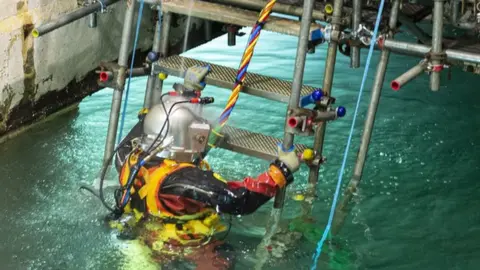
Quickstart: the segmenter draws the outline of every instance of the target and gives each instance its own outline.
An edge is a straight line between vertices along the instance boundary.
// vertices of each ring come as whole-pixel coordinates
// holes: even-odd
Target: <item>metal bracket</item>
[[[106,6],[105,5],[103,0],[92,0],[91,3],[87,4],[88,5],[96,4],[97,2],[100,3],[101,7],[100,13],[103,14],[107,13],[111,13],[113,10],[110,8]]]
[[[344,116],[346,111],[343,107],[334,108],[328,105],[325,110],[313,110],[302,108],[291,109],[288,111],[288,115],[285,128],[286,132],[302,136],[310,136],[314,134],[313,130],[314,126],[322,122],[332,121]]]
[[[445,64],[445,62],[447,58],[447,56],[445,52],[438,53],[434,53],[430,51],[430,52],[426,54],[426,58],[429,62],[427,68],[427,70],[429,73],[434,72],[440,72],[445,68],[449,68],[449,65]],[[433,61],[439,61],[439,64],[437,65],[433,65],[432,62]]]
[[[353,32],[352,36],[353,36],[366,46],[368,46],[370,43],[371,39],[374,33],[362,24],[359,24],[359,25],[358,29],[354,32]]]
[[[235,25],[229,24],[231,25],[225,25],[223,28],[223,30],[227,32],[228,38],[227,43],[228,41],[228,46],[235,46],[236,44],[236,37],[238,36],[240,37],[245,35],[247,33],[243,32],[239,32],[239,31],[241,28],[241,26]]]
[[[297,109],[292,109],[288,111],[288,118],[285,124],[285,132],[301,136],[311,136],[314,134],[313,127],[313,118],[316,116],[313,110],[301,108],[295,108]]]
[[[341,31],[339,26],[336,26],[332,24],[330,24],[326,26],[324,30],[324,39],[329,43],[333,41],[334,42],[338,42],[344,39],[345,39],[346,35],[345,33]]]

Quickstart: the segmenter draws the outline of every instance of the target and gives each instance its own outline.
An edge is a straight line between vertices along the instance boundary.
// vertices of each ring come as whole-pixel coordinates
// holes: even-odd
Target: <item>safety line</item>
[[[376,41],[377,34],[380,23],[381,16],[383,12],[384,4],[385,0],[381,0],[377,16],[374,30],[370,45],[369,52],[367,58],[364,72],[360,89],[357,100],[355,111],[353,117],[351,128],[344,154],[343,160],[339,174],[337,185],[332,204],[328,221],[324,232],[320,241],[318,242],[316,251],[314,255],[313,262],[311,270],[316,270],[318,259],[321,253],[323,245],[325,241],[330,230],[334,215],[335,210],[341,187],[342,180],[350,146],[353,135],[355,123],[359,108],[361,98],[364,87],[367,77],[370,63]]]

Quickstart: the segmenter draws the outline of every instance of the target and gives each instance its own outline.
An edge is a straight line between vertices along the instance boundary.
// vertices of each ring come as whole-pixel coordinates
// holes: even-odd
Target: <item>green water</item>
[[[361,188],[354,208],[341,234],[341,244],[350,260],[339,269],[480,269],[480,214],[476,208],[479,203],[480,148],[477,139],[480,135],[477,124],[480,120],[479,92],[480,78],[453,69],[451,82],[444,73],[441,91],[434,93],[428,89],[428,76],[423,75],[397,93],[389,89],[389,82],[419,60],[392,54]],[[105,229],[101,220],[106,213],[97,200],[78,191],[80,184],[91,184],[97,175],[103,154],[112,90],[106,89],[84,99],[78,110],[41,125],[0,146],[0,171],[3,194],[0,198],[0,253],[1,269],[119,269],[127,263],[121,252],[123,243]],[[363,69],[349,69],[349,59],[339,54],[335,73],[333,94],[337,99],[337,104],[347,107],[347,116],[328,125],[324,153],[328,160],[321,170],[318,191],[319,196],[314,207],[315,228],[321,233],[326,223],[350,126]],[[286,79],[292,79],[297,38],[263,31],[249,71]],[[281,137],[286,105],[242,94],[229,121],[231,125]],[[253,215],[234,219],[234,226],[228,241],[236,247],[240,260],[238,269],[252,269],[252,255],[264,232],[264,227],[272,205],[271,201]],[[267,168],[268,162],[221,150],[213,150],[207,159],[215,170],[231,180],[260,173]],[[185,56],[237,68],[247,37],[238,38],[236,47],[227,47],[226,35],[188,52]],[[298,248],[269,267],[273,269],[309,269],[316,244],[302,241]],[[351,149],[344,181],[348,181],[356,156],[379,52],[373,58]],[[322,85],[326,45],[317,47],[317,52],[307,57],[304,83],[316,86]],[[142,107],[146,78],[137,78],[132,81],[125,132],[135,124],[137,111]],[[293,218],[298,215],[300,204],[290,199],[293,192],[305,189],[307,171],[303,167],[289,191],[284,217]],[[208,110],[209,115],[219,116],[231,91],[208,86],[205,95],[213,95],[217,100]],[[165,83],[165,90],[180,79],[170,76]],[[298,142],[311,142],[310,138],[299,138]],[[362,67],[365,63],[365,49],[362,56]],[[113,173],[109,180],[115,181]]]

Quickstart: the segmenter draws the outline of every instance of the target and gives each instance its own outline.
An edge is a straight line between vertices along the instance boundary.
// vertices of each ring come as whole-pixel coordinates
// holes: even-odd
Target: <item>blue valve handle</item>
[[[338,106],[340,107],[336,108],[336,111],[337,117],[344,117],[346,114],[346,108],[342,106]]]
[[[302,107],[302,108],[310,104],[313,104],[317,102],[322,98],[323,94],[323,93],[321,89],[315,89],[312,93],[301,98],[300,103],[300,107]]]
[[[325,38],[322,29],[317,29],[313,31],[310,34],[309,40],[313,42],[321,41],[322,44]]]

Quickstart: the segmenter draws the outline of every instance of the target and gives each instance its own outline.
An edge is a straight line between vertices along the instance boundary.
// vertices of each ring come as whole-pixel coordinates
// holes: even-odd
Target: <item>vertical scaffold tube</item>
[[[107,163],[113,152],[117,133],[119,116],[122,99],[122,94],[124,89],[126,78],[126,74],[128,62],[130,43],[132,33],[133,21],[134,23],[135,5],[136,1],[126,1],[126,9],[119,56],[118,60],[118,64],[120,67],[117,79],[117,86],[113,93],[111,110],[104,155],[104,162],[103,166],[111,166]]]
[[[304,3],[303,14],[301,20],[301,26],[297,50],[294,73],[293,77],[292,90],[285,119],[286,122],[289,114],[288,111],[299,107],[301,93],[301,89],[303,84],[303,78],[307,52],[308,48],[308,42],[313,9],[315,1],[313,0],[305,0]],[[257,248],[257,254],[258,260],[255,269],[260,270],[269,258],[268,254],[266,252],[266,247],[270,245],[271,238],[276,233],[281,216],[285,197],[285,188],[282,188],[277,191],[274,202],[274,207],[272,210],[270,218],[266,227],[266,234]],[[284,132],[283,147],[289,149],[293,144],[294,138],[294,134]]]
[[[443,28],[443,24],[444,0],[434,0],[433,17],[432,42],[432,51],[433,55],[437,56],[438,54],[442,53]],[[440,73],[441,67],[439,70],[435,67],[442,65],[441,61],[437,59],[432,59],[432,65],[434,69],[430,76],[430,87],[432,91],[438,91],[440,87]]]
[[[352,26],[352,30],[355,31],[357,30],[361,22],[362,6],[362,0],[353,0],[353,15]],[[360,66],[360,47],[358,46],[352,46],[351,49],[351,65],[350,63],[351,68],[359,68]]]
[[[158,60],[160,51],[161,35],[161,10],[157,13],[159,14],[155,29],[154,37],[152,45],[152,49],[149,55],[149,62],[153,62]],[[151,72],[147,80],[146,90],[145,94],[144,103],[144,108],[150,108],[154,102],[153,95],[158,78],[156,75]]]
[[[159,55],[160,59],[168,56],[169,42],[169,36],[171,25],[172,13],[168,12],[164,12],[162,18],[161,29],[159,49]],[[156,80],[156,82],[152,96],[151,106],[159,104],[162,93],[163,85],[163,78],[161,78]]]
[[[323,88],[324,95],[329,96],[331,92],[336,59],[338,43],[336,40],[331,40],[328,47],[326,63],[325,64],[325,71],[324,75]],[[322,158],[324,136],[325,134],[325,122],[318,123],[315,133],[314,146],[315,153],[317,157]],[[334,8],[332,16],[332,30],[340,31],[340,27],[342,11],[343,7],[343,0],[335,0],[333,8]],[[319,168],[320,165],[315,165],[310,167],[309,176],[309,184],[311,185],[309,195],[314,196],[315,194],[316,185],[318,180]]]
[[[381,53],[372,90],[371,97],[368,109],[367,116],[364,126],[360,147],[358,153],[353,175],[349,183],[341,202],[338,205],[336,209],[331,232],[334,235],[338,234],[343,224],[348,213],[347,206],[351,200],[360,182],[367,156],[369,144],[370,142],[377,110],[384,81],[387,66],[390,54],[389,49],[384,49]],[[395,0],[392,5],[389,22],[390,29],[395,29],[398,17],[400,0]]]
[[[314,4],[315,0],[306,0],[304,3],[303,15],[302,16],[300,33],[297,50],[294,73],[293,77],[292,90],[289,101],[288,110],[298,109],[299,106],[301,91],[303,83],[304,70],[305,66],[306,56],[308,48],[308,42]],[[274,203],[274,208],[283,208],[284,201],[285,189],[278,191]],[[292,133],[284,132],[283,147],[286,149],[292,148],[294,137]],[[288,117],[288,113],[287,111],[286,120]]]

